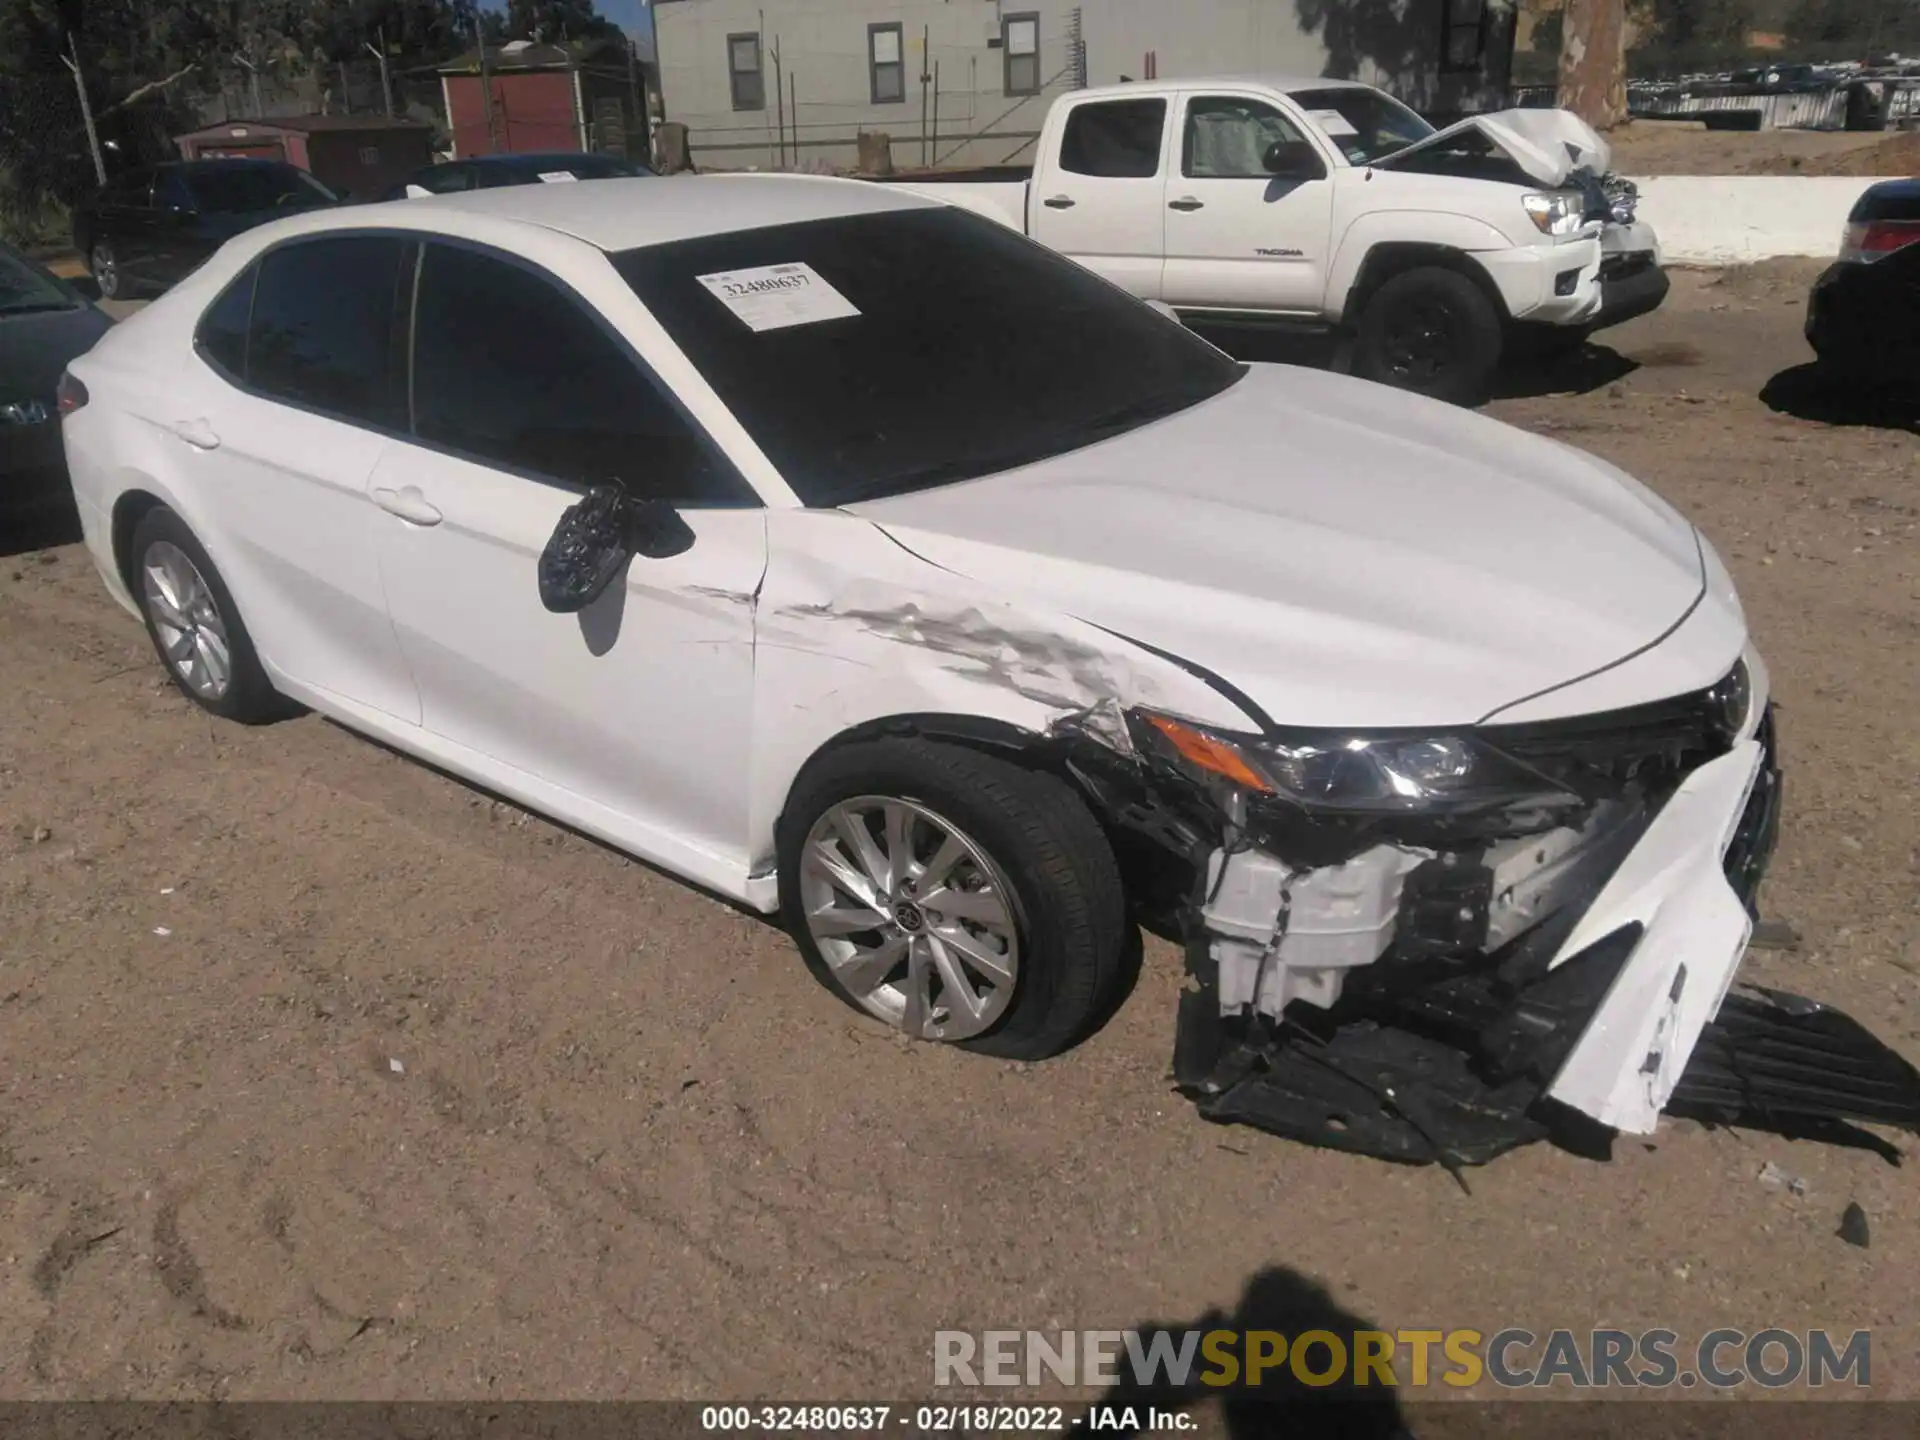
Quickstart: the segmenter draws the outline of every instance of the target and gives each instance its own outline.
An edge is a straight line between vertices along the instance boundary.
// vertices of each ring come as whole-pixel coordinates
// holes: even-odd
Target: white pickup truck
[[[1591,127],[1563,110],[1509,110],[1438,129],[1372,86],[1322,79],[1233,78],[1125,84],[1075,92],[1055,100],[1038,141],[1038,166],[905,177],[892,181],[1005,223],[1194,323],[1316,328],[1338,332],[1342,367],[1384,383],[1466,403],[1482,397],[1505,350],[1574,347],[1594,331],[1656,308],[1668,293],[1657,238],[1633,217],[1634,188],[1608,173],[1609,147]]]

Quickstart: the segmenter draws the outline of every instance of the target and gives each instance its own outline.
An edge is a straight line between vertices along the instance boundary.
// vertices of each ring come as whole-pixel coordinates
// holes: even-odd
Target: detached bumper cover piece
[[[1920,1071],[1847,1016],[1803,997],[1752,987],[1729,996],[1715,1021],[1705,1029],[1687,1070],[1670,1101],[1670,1109],[1696,1117],[1755,1128],[1777,1128],[1836,1121],[1876,1123],[1920,1132]]]

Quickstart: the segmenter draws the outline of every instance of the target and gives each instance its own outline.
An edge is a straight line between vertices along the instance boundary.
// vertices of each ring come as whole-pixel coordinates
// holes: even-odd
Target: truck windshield
[[[914,491],[1011,469],[1106,439],[1197,404],[1234,384],[1245,371],[1215,348],[1092,273],[989,220],[955,208],[917,207],[715,235],[622,252],[611,257],[617,269],[808,506],[829,507]]]
[[[1289,98],[1307,112],[1354,166],[1369,165],[1436,133],[1434,128],[1412,110],[1379,91],[1355,87],[1338,87],[1290,93]]]

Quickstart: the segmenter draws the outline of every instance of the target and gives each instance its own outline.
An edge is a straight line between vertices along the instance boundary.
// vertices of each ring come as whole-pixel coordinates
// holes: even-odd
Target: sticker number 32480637
[[[794,263],[698,276],[697,280],[752,330],[759,332],[858,316],[858,309],[806,263]]]

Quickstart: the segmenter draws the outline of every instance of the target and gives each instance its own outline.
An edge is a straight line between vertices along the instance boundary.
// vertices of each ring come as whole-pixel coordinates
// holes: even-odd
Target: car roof
[[[610,252],[706,236],[816,220],[911,209],[937,208],[939,203],[887,185],[825,177],[758,175],[612,177],[589,185],[507,187],[356,206],[344,211],[324,211],[267,227],[276,236],[341,228],[393,226],[434,230],[478,240],[499,236],[504,228],[529,227],[558,232]]]
[[[1356,81],[1293,75],[1257,74],[1231,74],[1129,82],[1071,92],[1074,99],[1105,99],[1122,98],[1141,93],[1156,94],[1170,91],[1255,86],[1276,90],[1284,94],[1308,91],[1343,89],[1374,91],[1375,87]]]

